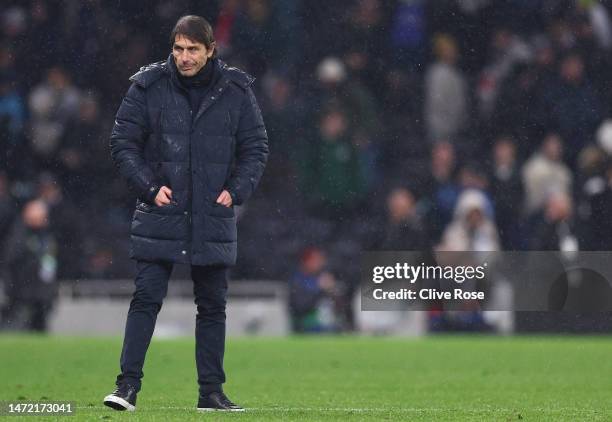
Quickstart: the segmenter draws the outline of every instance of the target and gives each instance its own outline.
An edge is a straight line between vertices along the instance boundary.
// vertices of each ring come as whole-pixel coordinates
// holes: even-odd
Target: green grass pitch
[[[197,392],[195,377],[194,344],[193,339],[153,340],[144,370],[143,388],[139,394],[136,413],[117,412],[102,406],[102,398],[113,389],[122,339],[0,335],[0,401],[29,400],[75,401],[77,408],[74,417],[28,417],[27,420],[109,420],[142,421],[203,420],[270,421],[313,420],[432,421],[459,420],[539,421],[612,420],[612,337],[514,337],[446,336],[409,339],[398,338],[349,336],[269,338],[230,338],[227,343],[225,363],[228,380],[224,387],[230,398],[248,409],[243,413],[196,413]]]

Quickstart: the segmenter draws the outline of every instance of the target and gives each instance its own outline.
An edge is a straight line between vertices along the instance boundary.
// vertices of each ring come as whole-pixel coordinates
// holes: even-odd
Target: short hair
[[[201,16],[193,15],[187,15],[180,18],[175,25],[170,36],[170,45],[173,46],[177,35],[181,35],[194,41],[204,44],[208,50],[210,49],[215,41],[212,27],[208,21]],[[216,56],[216,48],[212,56]]]

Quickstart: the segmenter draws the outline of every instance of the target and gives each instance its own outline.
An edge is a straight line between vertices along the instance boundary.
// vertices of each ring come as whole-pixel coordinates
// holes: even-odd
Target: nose
[[[183,62],[187,61],[188,57],[188,53],[186,51],[182,51],[179,56],[179,60],[182,62]]]

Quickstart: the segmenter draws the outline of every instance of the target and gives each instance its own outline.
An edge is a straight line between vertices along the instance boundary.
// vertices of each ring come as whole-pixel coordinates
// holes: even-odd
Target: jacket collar
[[[220,59],[214,58],[212,63],[215,67],[215,76],[210,90],[206,96],[202,101],[199,109],[195,115],[193,121],[194,123],[204,114],[207,109],[221,97],[231,83],[235,84],[244,90],[248,89],[250,85],[254,82],[255,78],[243,71],[234,67],[230,67]],[[179,89],[186,93],[187,91],[183,86],[178,79],[178,71],[171,53],[167,59],[164,67],[166,72],[170,74],[171,83]]]
[[[215,72],[223,77],[227,78],[232,82],[239,86],[243,89],[247,89],[256,80],[253,76],[237,68],[228,65],[222,60],[217,58],[213,58],[213,64],[215,67]],[[171,52],[166,61],[164,68],[166,72],[170,73],[172,80],[180,85],[178,78],[178,71]]]
[[[152,84],[164,75],[167,75],[180,90],[181,86],[177,78],[177,72],[172,55],[171,53],[166,60],[153,63],[141,67],[140,70],[128,79],[144,88]],[[247,73],[237,68],[229,66],[220,59],[213,59],[216,67],[215,73],[221,76],[221,78],[226,78],[245,91],[254,82],[255,78]]]

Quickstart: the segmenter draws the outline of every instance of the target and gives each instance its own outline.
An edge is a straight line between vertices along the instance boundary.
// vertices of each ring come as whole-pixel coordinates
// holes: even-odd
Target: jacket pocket
[[[184,240],[189,238],[188,225],[184,216],[180,215],[162,215],[154,213],[149,213],[136,210],[133,217],[131,227],[131,234],[141,237],[164,240]]]
[[[151,212],[154,206],[143,201],[139,198],[138,197],[136,204],[136,209],[142,212]]]
[[[233,206],[229,207],[224,206],[215,202],[212,203],[210,214],[211,216],[223,218],[230,218],[234,217],[234,210]]]

